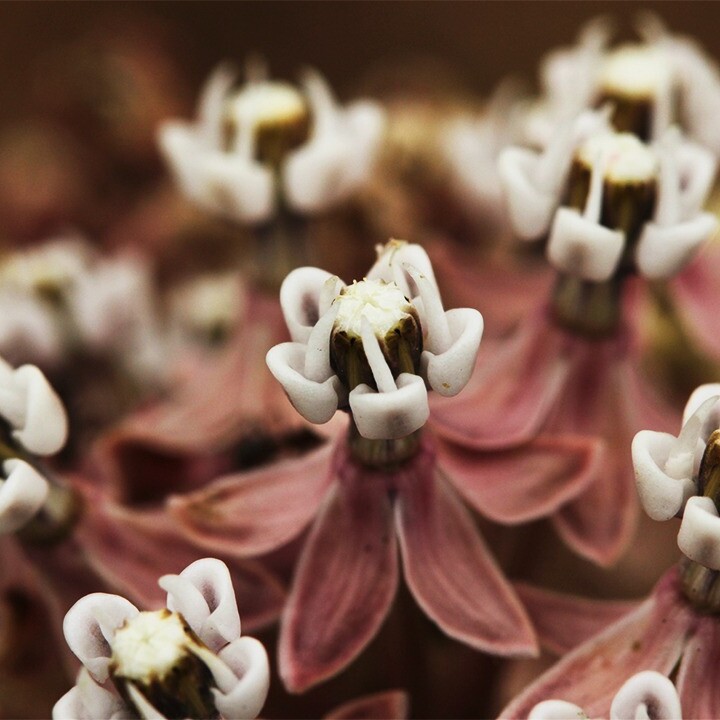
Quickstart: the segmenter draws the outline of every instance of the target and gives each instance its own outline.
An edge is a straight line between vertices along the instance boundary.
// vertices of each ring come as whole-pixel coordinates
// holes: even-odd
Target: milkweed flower
[[[581,32],[576,45],[553,52],[545,58],[541,66],[540,81],[543,92],[527,117],[527,135],[531,142],[543,146],[551,141],[557,124],[567,121],[581,111],[607,102],[612,105],[612,124],[619,131],[632,133],[647,141],[658,141],[673,123],[679,124],[686,135],[717,155],[720,151],[717,135],[713,130],[714,120],[720,100],[720,73],[716,64],[693,39],[669,34],[658,19],[647,12],[638,16],[637,29],[642,41],[610,47],[613,26],[602,17],[589,22]]]
[[[654,520],[670,520],[676,515],[682,516],[677,542],[684,556],[680,563],[665,574],[646,601],[623,617],[567,654],[561,661],[538,679],[506,708],[501,717],[525,717],[537,702],[553,697],[564,698],[583,707],[590,716],[606,716],[613,696],[626,678],[641,670],[654,670],[674,680],[685,717],[716,717],[720,711],[720,704],[713,681],[717,655],[720,650],[720,593],[718,589],[718,548],[720,544],[720,525],[717,508],[720,471],[720,384],[700,386],[692,395],[687,404],[682,429],[678,436],[654,431],[642,431],[636,435],[632,450],[638,489],[643,507]]]
[[[552,518],[558,532],[574,550],[595,561],[607,565],[619,556],[632,535],[637,509],[626,448],[635,432],[648,422],[666,428],[672,414],[659,403],[638,370],[639,352],[630,317],[638,288],[632,277],[667,278],[678,272],[716,228],[716,218],[700,210],[712,179],[714,162],[704,149],[688,145],[672,131],[658,144],[648,146],[632,135],[608,130],[605,111],[583,114],[559,133],[543,153],[509,148],[500,159],[512,223],[520,235],[528,238],[548,235],[546,254],[558,277],[546,305],[529,318],[492,363],[481,358],[471,391],[451,407],[439,399],[433,406],[434,428],[444,438],[487,451],[517,448],[538,436],[572,432],[605,441],[608,455],[602,470],[584,494],[560,509]]]
[[[521,605],[489,553],[457,491],[480,512],[506,523],[509,518],[542,516],[583,490],[597,457],[594,445],[573,439],[539,439],[524,470],[511,478],[505,470],[514,464],[514,456],[491,458],[433,438],[428,399],[429,390],[448,396],[460,394],[471,377],[482,331],[482,316],[470,308],[444,311],[429,259],[420,246],[394,241],[379,250],[379,258],[364,280],[348,285],[319,268],[300,268],[288,276],[281,290],[281,302],[292,340],[269,351],[267,363],[299,413],[313,423],[328,423],[340,408],[351,419],[333,441],[299,458],[219,479],[201,491],[171,500],[171,510],[196,543],[244,556],[254,556],[282,546],[311,526],[298,563],[281,629],[279,651],[280,673],[289,689],[299,692],[339,672],[365,648],[385,618],[398,586],[398,544],[406,583],[426,614],[448,635],[479,649],[503,656],[534,652],[534,636]]]
[[[166,575],[157,582],[167,593],[166,609],[140,612],[132,603],[117,595],[94,593],[78,600],[65,616],[64,631],[68,644],[83,665],[76,685],[53,708],[53,718],[82,718],[102,720],[113,717],[167,717],[248,719],[258,717],[269,688],[269,669],[266,651],[256,639],[241,636],[240,619],[230,574],[223,562],[213,558],[205,558],[194,562],[177,575]]]
[[[241,223],[269,222],[281,202],[299,214],[321,212],[349,196],[368,176],[384,129],[384,113],[377,103],[361,100],[344,107],[338,105],[324,79],[316,71],[305,71],[300,90],[288,83],[266,80],[264,71],[251,65],[248,83],[235,91],[236,74],[228,65],[221,65],[211,76],[201,94],[196,122],[166,121],[159,129],[160,146],[183,193],[202,207]]]

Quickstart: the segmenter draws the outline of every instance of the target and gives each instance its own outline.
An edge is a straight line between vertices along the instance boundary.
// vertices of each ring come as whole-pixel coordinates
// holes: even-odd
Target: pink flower
[[[677,569],[672,569],[660,581],[650,596],[637,609],[570,652],[513,700],[501,714],[502,718],[526,718],[537,703],[553,698],[561,698],[582,707],[589,717],[608,717],[613,699],[628,678],[641,671],[654,670],[666,676],[674,675],[684,718],[717,718],[720,708],[713,680],[720,643],[720,625],[716,616],[696,612],[682,593]]]
[[[427,388],[452,396],[467,384],[475,360],[483,324],[479,312],[468,309],[444,311],[427,255],[417,246],[394,242],[385,248],[364,282],[348,286],[318,268],[302,268],[288,276],[280,295],[293,342],[275,347],[268,355],[268,363],[300,413],[316,422],[328,422],[339,408],[349,408],[353,421],[336,440],[298,459],[222,478],[196,493],[172,500],[172,511],[197,543],[243,557],[261,554],[283,545],[310,526],[282,622],[279,651],[280,673],[289,689],[299,692],[339,672],[361,652],[379,629],[397,591],[399,547],[405,580],[421,607],[446,633],[478,649],[505,656],[534,652],[534,634],[520,603],[490,554],[457,491],[481,513],[504,522],[516,522],[548,514],[585,488],[597,458],[595,445],[571,438],[538,438],[524,459],[512,451],[494,456],[472,452],[432,436],[432,421],[420,432],[428,419]]]

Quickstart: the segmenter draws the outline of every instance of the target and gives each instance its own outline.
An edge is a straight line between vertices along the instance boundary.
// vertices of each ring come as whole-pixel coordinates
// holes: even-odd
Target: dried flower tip
[[[167,718],[212,718],[218,715],[211,690],[214,685],[212,673],[199,657],[209,651],[187,624],[181,614],[164,609],[152,612],[142,612],[126,620],[123,626],[116,630],[112,643],[111,676],[118,690],[128,704],[141,714],[142,708],[137,706],[144,700]]]
[[[587,170],[591,170],[598,159],[602,158],[605,164],[604,169],[604,178],[611,183],[621,185],[653,182],[656,178],[659,170],[659,164],[657,156],[651,148],[639,140],[636,136],[629,133],[602,133],[589,138],[578,150],[577,159]]]
[[[405,296],[396,283],[382,280],[362,280],[344,288],[333,303],[337,305],[337,313],[331,337],[331,365],[349,391],[364,383],[377,390],[384,383],[373,360],[376,347],[365,347],[368,328],[376,340],[385,362],[394,379],[404,372],[418,374],[422,347],[422,331],[418,315],[412,304]]]
[[[226,141],[229,148],[247,132],[253,138],[255,146],[255,156],[260,162],[277,165],[288,152],[300,146],[308,140],[310,129],[310,117],[307,104],[302,94],[288,83],[263,81],[249,84],[226,101],[225,112]]]

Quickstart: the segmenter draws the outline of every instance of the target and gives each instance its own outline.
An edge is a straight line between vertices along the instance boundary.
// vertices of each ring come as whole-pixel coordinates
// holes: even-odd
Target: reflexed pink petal
[[[500,655],[532,654],[537,651],[534,633],[522,606],[485,545],[469,513],[444,480],[436,476],[433,459],[419,457],[415,467],[421,470],[404,474],[398,480],[398,495],[396,501],[396,519],[407,584],[423,610],[449,635],[477,649]]]
[[[250,298],[245,316],[234,338],[216,361],[210,362],[193,375],[168,399],[137,412],[100,442],[99,456],[104,465],[104,473],[120,486],[121,493],[125,483],[138,484],[138,473],[144,478],[149,477],[160,462],[174,476],[179,472],[189,473],[208,456],[231,445],[241,437],[259,428],[266,432],[278,432],[301,427],[303,423],[266,367],[265,354],[272,345],[286,339],[287,333],[277,300],[256,293]]]
[[[546,263],[528,263],[526,267],[519,267],[515,264],[484,258],[481,262],[475,257],[466,257],[461,250],[441,240],[430,246],[428,250],[441,291],[445,307],[468,307],[480,309],[484,316],[486,336],[495,338],[509,333],[547,297],[554,275]]]
[[[720,245],[717,241],[708,245],[686,269],[672,281],[671,286],[676,306],[683,319],[687,328],[703,350],[716,358],[720,358],[720,334],[718,330],[717,307],[716,299],[720,280]]]
[[[591,717],[608,717],[612,698],[627,679],[641,670],[655,670],[668,676],[683,652],[688,634],[696,620],[696,616],[680,595],[677,582],[677,573],[674,568],[660,582],[650,597],[631,613],[572,651],[534,682],[501,713],[502,719],[526,718],[533,707],[541,701],[556,698],[577,704]]]
[[[178,573],[196,560],[207,555],[207,551],[200,548],[183,536],[168,513],[161,510],[133,511],[105,501],[99,494],[87,492],[85,520],[77,527],[76,534],[84,549],[87,561],[114,591],[127,597],[142,608],[165,607],[166,594],[157,584],[158,577],[170,573]],[[258,562],[230,558],[220,552],[215,555],[229,566],[243,624],[243,630],[248,631],[272,621],[279,615],[284,599],[284,592],[277,579]]]
[[[392,511],[384,473],[372,471],[353,464],[349,460],[338,467],[339,479],[326,500],[307,541],[297,567],[292,590],[284,614],[279,643],[279,670],[286,687],[292,692],[300,692],[342,670],[364,649],[377,632],[387,613],[397,588],[397,552],[392,523]]]
[[[547,590],[524,583],[515,583],[515,588],[520,599],[528,612],[543,647],[558,655],[562,655],[579,645],[636,609],[640,603],[633,601],[619,601],[597,600],[573,596]]]
[[[574,501],[563,507],[555,517],[556,527],[567,544],[580,554],[604,566],[616,560],[632,537],[637,519],[638,504],[629,448],[635,433],[644,427],[643,423],[648,420],[664,426],[674,418],[672,412],[664,409],[649,392],[633,366],[640,363],[629,338],[622,334],[609,340],[585,343],[575,360],[574,371],[568,379],[564,393],[548,424],[548,430],[560,433],[574,433],[603,438],[607,449],[595,483]]]
[[[219,550],[237,556],[255,556],[276,549],[300,533],[312,520],[333,478],[333,445],[329,443],[299,458],[276,462],[257,470],[221,478],[196,493],[175,497],[170,500],[169,511],[183,527],[183,531],[196,542],[212,551]]]
[[[568,337],[549,323],[544,312],[531,316],[512,338],[504,342],[482,343],[478,357],[475,372],[469,384],[458,398],[433,397],[431,404],[431,423],[434,431],[449,440],[477,448],[494,450],[511,447],[527,442],[538,433],[563,388],[571,364],[567,357]]]
[[[325,720],[405,720],[409,714],[409,697],[404,691],[394,690],[368,695],[343,704],[333,710],[325,716]]]
[[[521,523],[550,515],[564,504],[584,491],[594,479],[602,458],[602,446],[600,442],[585,438],[540,436],[534,440],[516,449],[487,453],[466,449],[456,444],[437,439],[438,465],[468,502],[481,514],[495,521],[505,524]]]
[[[720,626],[716,616],[707,616],[701,618],[694,633],[687,646],[680,665],[676,684],[680,698],[684,718],[720,718],[720,687],[717,682],[717,671],[720,666]]]

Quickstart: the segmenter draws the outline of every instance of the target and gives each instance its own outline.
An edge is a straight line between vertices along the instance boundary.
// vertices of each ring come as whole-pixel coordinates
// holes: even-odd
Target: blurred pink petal
[[[196,560],[204,556],[206,552],[183,536],[177,525],[165,511],[160,509],[134,510],[112,503],[98,493],[86,490],[86,512],[83,521],[76,530],[76,536],[82,545],[87,562],[110,588],[127,596],[140,606],[152,608],[165,606],[166,594],[157,584],[157,577],[169,573],[177,573]],[[284,592],[280,584],[259,562],[233,559],[218,553],[219,558],[226,562],[230,570],[245,629],[253,629],[273,621],[280,613],[284,599]]]
[[[717,682],[717,670],[720,665],[720,627],[716,616],[705,616],[700,619],[696,630],[686,647],[677,677],[677,687],[681,702],[684,718],[720,718],[720,688]]]
[[[392,523],[392,509],[387,486],[388,473],[373,471],[350,462],[342,462],[338,468],[338,480],[323,506],[306,543],[297,566],[292,590],[284,614],[279,643],[279,670],[285,684],[291,692],[301,692],[339,672],[363,650],[378,631],[394,598],[398,581],[397,552]]]
[[[460,249],[445,242],[436,242],[427,249],[447,307],[477,307],[482,311],[485,322],[485,338],[497,338],[508,334],[543,301],[550,289],[553,279],[553,272],[547,264],[529,262],[523,267],[521,261],[512,263],[487,257],[465,256]]]
[[[631,612],[639,606],[638,601],[620,601],[596,600],[567,595],[547,590],[525,583],[515,583],[515,589],[530,617],[543,647],[558,655],[563,655]]]
[[[532,626],[519,601],[482,540],[469,513],[446,484],[436,476],[434,463],[418,461],[419,472],[403,474],[396,479],[398,490],[395,512],[406,582],[423,610],[449,635],[480,650],[503,655],[530,654],[536,651],[536,642]]]
[[[183,526],[183,531],[197,543],[214,551],[221,550],[234,556],[252,556],[268,552],[284,544],[300,533],[312,520],[334,477],[332,467],[333,443],[328,443],[300,458],[276,462],[253,471],[223,477],[195,493],[170,498],[169,512]]]
[[[467,449],[441,439],[437,439],[438,464],[461,494],[479,513],[499,523],[512,524],[525,522],[550,515],[570,500],[583,492],[594,479],[602,458],[602,447],[600,442],[580,437],[550,436],[541,435],[531,442],[518,448],[490,453]]]
[[[588,717],[608,717],[612,699],[627,679],[641,670],[655,670],[669,676],[680,659],[696,617],[688,604],[679,597],[677,572],[674,568],[660,582],[650,598],[624,618],[568,654],[518,696],[501,714],[503,719],[526,718],[533,707],[541,701],[556,698],[575,703],[584,709]]]
[[[325,716],[325,720],[405,720],[409,714],[409,697],[404,691],[394,690],[365,696],[348,702],[334,709]]]
[[[179,471],[195,478],[196,483],[209,481],[219,469],[209,466],[203,478],[202,461],[259,431],[266,434],[278,433],[303,427],[303,423],[266,367],[265,356],[268,349],[287,336],[278,301],[254,292],[247,300],[247,310],[240,327],[227,347],[217,359],[204,365],[184,380],[177,391],[165,400],[139,411],[106,436],[99,446],[98,453],[111,480],[121,486],[154,475],[158,465],[171,468],[175,477]],[[180,468],[187,463],[194,465],[194,469]]]
[[[593,343],[579,349],[573,370],[549,428],[560,432],[573,432],[603,439],[607,443],[604,461],[596,474],[596,480],[584,493],[561,509],[554,519],[557,530],[568,545],[580,554],[602,565],[608,565],[616,560],[632,537],[637,519],[638,504],[629,450],[635,433],[646,426],[671,431],[675,412],[666,408],[654,397],[633,365],[638,362],[627,347],[630,339],[621,336],[605,341]]]
[[[720,287],[720,241],[708,245],[688,267],[672,281],[670,285],[677,309],[690,333],[704,351],[716,358],[720,358],[720,333],[718,333],[717,300],[718,287]]]
[[[489,343],[481,347],[473,377],[462,396],[455,398],[433,398],[431,405],[431,420],[433,428],[439,435],[453,441],[479,449],[497,450],[516,446],[533,438],[540,430],[554,404],[562,392],[570,367],[567,357],[568,336],[547,322],[544,311],[528,319],[513,338],[501,344]]]

